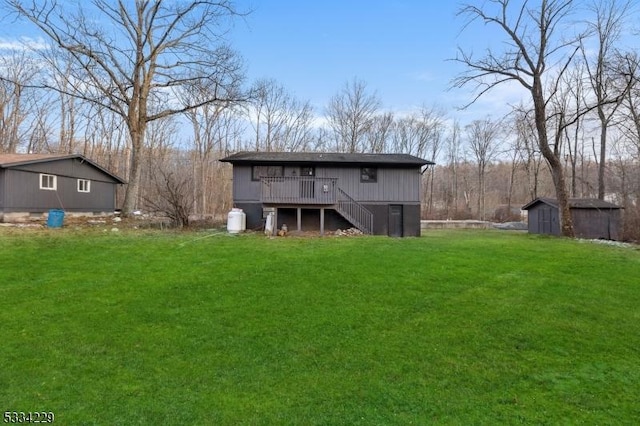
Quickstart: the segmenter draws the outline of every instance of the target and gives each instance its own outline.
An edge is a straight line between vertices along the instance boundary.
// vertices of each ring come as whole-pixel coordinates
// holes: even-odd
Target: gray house
[[[292,153],[240,152],[220,160],[233,164],[233,200],[235,207],[240,208],[246,213],[246,229],[262,229],[267,214],[274,213],[276,228],[286,224],[290,230],[319,230],[321,234],[326,230],[334,230],[355,227],[367,234],[398,236],[420,236],[420,217],[421,175],[425,167],[435,163],[411,155],[403,154]]]
[[[52,209],[61,209],[72,214],[87,215],[106,213],[113,213],[115,206],[115,197],[117,185],[124,184],[123,180],[83,156],[78,154],[66,155],[32,154],[0,154],[0,221],[8,221],[28,217],[38,217]]]
[[[618,240],[621,223],[621,207],[603,200],[587,198],[585,199],[569,199],[569,206],[576,236],[580,238]],[[548,198],[537,198],[521,208],[528,211],[528,233],[560,235],[560,223],[558,203],[556,199]]]

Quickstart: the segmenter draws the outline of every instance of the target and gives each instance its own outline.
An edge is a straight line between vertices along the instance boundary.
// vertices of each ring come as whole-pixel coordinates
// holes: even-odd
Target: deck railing
[[[298,204],[332,205],[336,203],[337,178],[324,178],[300,176],[288,176],[286,177],[265,177],[261,178],[261,201],[265,203]]]

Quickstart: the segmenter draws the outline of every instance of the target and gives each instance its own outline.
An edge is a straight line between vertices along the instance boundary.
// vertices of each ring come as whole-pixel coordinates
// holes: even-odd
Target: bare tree
[[[251,98],[247,105],[249,120],[252,124],[255,135],[254,149],[266,151],[298,151],[303,150],[308,146],[311,136],[311,124],[313,117],[313,110],[309,102],[301,102],[287,92],[285,88],[272,79],[263,79],[256,82],[251,91]]]
[[[577,52],[581,34],[566,38],[562,32],[562,24],[567,24],[573,7],[573,0],[543,0],[538,3],[523,1],[519,8],[509,0],[489,0],[480,7],[471,5],[464,6],[459,13],[469,18],[469,23],[478,20],[487,25],[498,28],[505,37],[504,50],[500,52],[490,48],[483,57],[477,58],[472,54],[459,49],[459,55],[454,59],[468,69],[452,81],[455,87],[474,85],[476,92],[474,101],[497,86],[507,82],[516,82],[528,91],[532,102],[539,147],[551,170],[560,212],[561,224],[561,233],[566,236],[574,236],[573,225],[568,204],[568,197],[561,155],[560,147],[550,141],[547,127],[548,113],[547,108],[550,98],[554,96],[557,84],[561,76],[571,64]],[[548,78],[552,72],[552,78]]]
[[[636,53],[618,57],[617,61],[620,72],[625,73],[631,76],[631,86],[627,92],[622,107],[620,125],[623,134],[630,144],[634,146],[636,151],[635,154],[636,158],[640,160],[640,55]]]
[[[625,181],[621,186],[625,189],[623,193],[623,201],[625,209],[624,219],[626,231],[626,237],[636,241],[640,241],[640,57],[637,52],[618,57],[617,66],[623,74],[631,75],[632,85],[626,94],[620,113],[621,117],[620,128],[624,143],[624,147],[619,149],[625,153],[627,161],[623,163],[624,167],[620,167]]]
[[[31,153],[41,153],[56,152],[55,147],[51,147],[50,143],[54,138],[54,133],[55,125],[50,111],[54,109],[55,105],[51,99],[44,97],[37,102],[34,102],[31,113],[30,128],[26,137],[26,152]]]
[[[484,120],[475,120],[465,127],[467,138],[467,144],[476,162],[477,170],[478,192],[477,209],[479,220],[485,220],[485,203],[487,166],[494,160],[499,151],[498,137],[500,136],[501,128],[501,123],[488,118]]]
[[[378,114],[373,117],[371,125],[367,130],[367,137],[366,135],[367,147],[363,150],[370,153],[381,153],[386,152],[389,148],[389,141],[393,132],[395,122],[393,112],[384,112],[386,113]]]
[[[188,227],[190,223],[190,216],[194,205],[193,192],[192,188],[194,183],[192,176],[186,171],[190,169],[188,159],[182,158],[176,154],[169,160],[163,161],[157,164],[157,168],[152,178],[152,183],[154,191],[144,197],[146,203],[152,211],[166,215],[171,221],[173,225],[179,228]]]
[[[0,152],[14,153],[22,142],[25,131],[24,127],[28,125],[29,112],[33,112],[35,101],[37,95],[34,90],[28,87],[38,73],[38,67],[24,50],[16,50],[0,57],[0,71],[5,77],[0,80]]]
[[[538,197],[539,193],[539,179],[541,166],[544,161],[539,150],[539,144],[537,140],[537,134],[531,112],[523,108],[519,108],[515,110],[516,145],[520,152],[520,157],[525,169],[528,179],[528,192],[530,200]]]
[[[509,160],[510,170],[507,184],[506,199],[506,211],[504,217],[506,219],[513,217],[512,210],[514,191],[516,184],[516,175],[523,163],[521,155],[523,148],[523,141],[519,136],[517,131],[518,127],[516,122],[510,120],[512,124],[509,127],[510,134],[513,136],[509,138],[510,145],[506,147],[505,154],[509,154]]]
[[[380,106],[380,102],[376,94],[368,93],[366,83],[358,79],[354,80],[345,84],[341,91],[332,97],[327,108],[327,116],[330,127],[333,131],[336,144],[336,150],[342,152],[363,152],[367,145],[365,139]]]
[[[139,193],[142,174],[141,157],[148,123],[224,99],[238,98],[238,82],[242,76],[242,68],[237,56],[231,49],[222,43],[228,20],[240,14],[228,0],[185,2],[92,0],[89,7],[86,3],[79,4],[75,11],[69,11],[69,4],[56,1],[20,0],[5,0],[6,5],[20,16],[35,25],[51,41],[53,53],[64,52],[72,58],[76,66],[68,69],[61,66],[55,55],[46,58],[56,74],[64,76],[67,86],[65,93],[108,109],[122,117],[126,124],[131,142],[129,181],[123,207],[125,215],[134,210]],[[171,90],[198,81],[214,88],[212,97],[197,104],[180,104],[171,94]],[[45,80],[43,87],[55,90],[63,90]]]
[[[619,40],[625,24],[625,20],[631,8],[631,2],[627,0],[594,0],[591,7],[595,15],[595,20],[586,24],[591,28],[597,39],[597,49],[594,59],[587,53],[588,49],[583,41],[581,45],[582,54],[593,93],[596,98],[596,110],[600,126],[600,142],[598,176],[598,199],[604,199],[605,193],[605,179],[607,144],[607,135],[609,127],[618,107],[624,98],[620,90],[627,90],[627,85],[620,86],[616,74],[606,65],[611,60],[614,53],[615,43]]]
[[[454,121],[451,127],[446,144],[446,165],[448,177],[445,192],[445,201],[447,218],[451,217],[452,212],[455,218],[458,212],[459,202],[458,168],[461,161],[462,154],[461,131],[461,127],[459,121]]]
[[[229,184],[231,180],[224,174],[229,170],[226,164],[219,163],[217,160],[229,154],[229,152],[236,149],[235,143],[244,131],[244,120],[238,104],[231,102],[218,102],[207,104],[200,108],[191,110],[185,114],[192,128],[193,138],[191,145],[193,176],[194,183],[193,188],[194,212],[204,216],[209,214],[215,215],[220,208],[227,208],[226,201],[230,196]],[[211,97],[208,86],[193,85],[189,89],[181,92],[179,96],[191,98],[184,103],[196,103]]]
[[[578,197],[578,192],[577,185],[578,177],[577,168],[579,160],[584,160],[584,146],[583,127],[584,117],[580,117],[570,126],[564,127],[564,132],[567,143],[567,151],[565,158],[569,160],[571,173],[570,193],[572,197]],[[565,98],[566,104],[564,109],[571,109],[575,111],[581,111],[586,103],[585,94],[587,90],[585,86],[583,66],[579,65],[569,72],[564,77]],[[580,166],[584,167],[583,162]]]

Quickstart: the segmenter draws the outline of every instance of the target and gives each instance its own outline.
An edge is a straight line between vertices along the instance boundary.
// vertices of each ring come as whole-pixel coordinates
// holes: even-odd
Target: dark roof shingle
[[[606,201],[594,198],[570,198],[568,202],[570,208],[583,209],[618,209],[622,207]],[[539,203],[547,204],[557,208],[558,207],[558,203],[557,199],[544,197],[539,197],[522,207],[522,210],[527,210],[531,207]]]
[[[101,166],[80,154],[0,154],[0,168],[9,168],[23,165],[70,159],[76,158],[88,163],[99,170],[108,175],[121,184],[125,184],[127,182],[122,179]]]
[[[235,164],[252,163],[302,163],[309,164],[313,163],[368,164],[414,166],[432,165],[436,163],[408,154],[379,154],[345,153],[307,152],[238,152],[219,161]]]

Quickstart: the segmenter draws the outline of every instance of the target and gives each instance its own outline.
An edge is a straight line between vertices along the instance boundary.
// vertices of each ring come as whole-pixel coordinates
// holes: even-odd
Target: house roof
[[[90,164],[104,173],[108,175],[121,184],[127,183],[119,177],[87,158],[80,154],[10,154],[0,154],[0,169],[5,168],[10,168],[24,165],[42,163],[70,159],[79,159]]]
[[[286,164],[315,164],[319,163],[332,164],[356,164],[412,166],[432,165],[436,163],[408,154],[379,154],[345,153],[307,152],[238,152],[219,161],[235,164],[275,163]]]
[[[576,209],[620,209],[621,207],[603,200],[592,198],[572,198],[568,200],[569,208]],[[540,203],[544,203],[556,208],[558,207],[558,203],[557,199],[551,198],[541,197],[535,199],[522,207],[522,210],[526,210]]]

